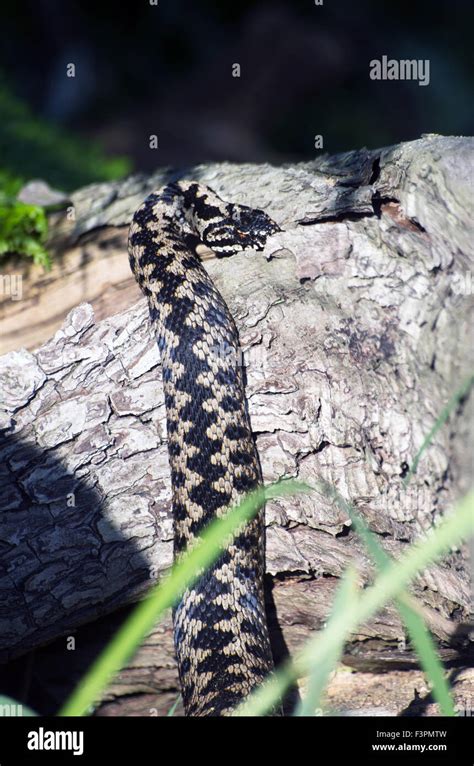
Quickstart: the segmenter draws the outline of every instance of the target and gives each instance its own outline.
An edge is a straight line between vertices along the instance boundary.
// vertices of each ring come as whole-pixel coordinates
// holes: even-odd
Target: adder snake
[[[151,321],[161,355],[167,419],[168,450],[171,469],[175,557],[191,546],[205,526],[263,481],[246,405],[242,369],[238,362],[238,333],[232,316],[197,255],[196,246],[202,242],[219,258],[247,248],[262,248],[268,235],[280,229],[264,212],[222,201],[212,190],[193,181],[178,181],[150,194],[135,213],[129,232],[129,254],[132,271],[148,302]],[[174,636],[185,714],[192,716],[229,715],[273,667],[263,596],[264,552],[263,510],[241,530],[210,570],[185,592],[174,611]]]

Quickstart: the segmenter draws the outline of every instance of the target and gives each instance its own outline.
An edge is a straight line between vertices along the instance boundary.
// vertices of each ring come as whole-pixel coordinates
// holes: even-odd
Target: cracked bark
[[[467,488],[472,470],[472,396],[467,396],[434,438],[407,490],[401,482],[437,415],[472,368],[471,324],[472,300],[471,189],[472,139],[433,136],[375,151],[362,150],[286,167],[220,164],[195,168],[186,174],[212,186],[224,199],[264,208],[285,230],[270,239],[264,253],[248,253],[205,263],[238,323],[247,372],[247,399],[266,481],[297,475],[309,483],[321,475],[356,505],[386,550],[396,558],[446,512]],[[148,325],[146,304],[128,275],[127,292],[133,305],[98,322],[89,303],[76,306],[55,336],[35,351],[17,350],[0,357],[0,400],[2,511],[0,522],[0,659],[5,661],[66,635],[140,597],[169,567],[172,555],[169,475],[159,357]],[[372,575],[369,559],[344,513],[319,493],[272,502],[267,509],[267,571],[273,582],[274,631],[292,652],[327,616],[338,579],[352,560],[366,582]],[[55,247],[64,251],[102,237],[117,244],[103,256],[120,265],[117,281],[124,278],[126,226],[140,200],[169,176],[163,173],[84,188],[73,195],[75,222],[56,216],[53,225]],[[463,629],[469,610],[469,581],[466,549],[460,549],[424,572],[412,586],[447,660],[463,662],[467,645]],[[347,663],[413,663],[396,610],[390,606],[352,636],[346,655]],[[108,697],[176,686],[169,621],[155,631],[134,665],[124,671]]]

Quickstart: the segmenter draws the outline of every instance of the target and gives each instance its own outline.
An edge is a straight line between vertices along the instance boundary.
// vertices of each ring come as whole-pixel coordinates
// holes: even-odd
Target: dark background
[[[421,133],[466,134],[473,133],[472,90],[474,76],[472,55],[473,3],[466,0],[385,3],[378,0],[324,0],[324,6],[315,6],[314,0],[283,2],[276,0],[158,0],[157,7],[144,0],[127,3],[119,0],[36,0],[32,2],[3,0],[0,63],[4,86],[46,126],[59,127],[69,136],[79,136],[87,142],[98,141],[106,156],[124,156],[130,159],[121,169],[151,170],[162,165],[182,166],[212,160],[255,161],[308,160],[321,152],[314,148],[314,135],[323,134],[324,151],[332,152],[356,148],[381,146],[419,137]],[[57,175],[55,151],[58,141],[53,134],[47,150],[24,131],[12,127],[7,141],[0,139],[10,170],[29,176],[37,174],[68,186],[67,170]],[[373,82],[369,77],[369,61],[385,54],[390,58],[430,59],[430,85],[423,87],[416,82]],[[71,171],[70,183],[88,180],[89,175]],[[66,78],[66,66],[70,61],[76,65],[76,78]],[[158,135],[159,149],[149,149],[149,134]],[[241,78],[232,78],[232,63],[241,65]],[[12,125],[11,103],[3,122]]]

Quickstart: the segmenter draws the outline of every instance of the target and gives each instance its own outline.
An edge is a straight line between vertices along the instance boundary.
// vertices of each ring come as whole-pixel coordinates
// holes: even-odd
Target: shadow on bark
[[[113,588],[116,568],[125,566],[134,558],[130,571],[130,586],[142,584],[148,577],[148,564],[133,542],[124,538],[108,520],[104,512],[104,500],[99,491],[73,475],[55,454],[55,450],[43,450],[17,436],[2,434],[0,438],[0,663],[0,694],[6,694],[42,714],[53,714],[70,693],[78,681],[115,632],[131,606],[90,623],[92,603],[98,615],[113,609],[115,599],[120,603],[122,595]],[[32,651],[27,650],[39,642],[42,646]]]

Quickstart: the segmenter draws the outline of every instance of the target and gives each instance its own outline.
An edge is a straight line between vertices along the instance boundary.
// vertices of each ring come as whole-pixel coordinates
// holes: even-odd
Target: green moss
[[[2,161],[0,172],[0,263],[7,254],[16,254],[33,258],[35,263],[50,268],[50,258],[45,248],[47,232],[47,216],[42,207],[21,202],[17,199],[18,192],[26,180],[41,178],[52,186],[68,191],[89,183],[117,179],[131,171],[131,164],[127,157],[106,157],[99,146],[70,135],[63,130],[34,115],[28,106],[13,94],[0,73],[0,154]]]
[[[0,171],[0,261],[7,255],[13,253],[33,258],[34,262],[50,269],[50,258],[44,246],[48,227],[45,211],[39,206],[24,203],[17,200],[16,196],[22,184],[22,179],[14,177],[4,171]]]

